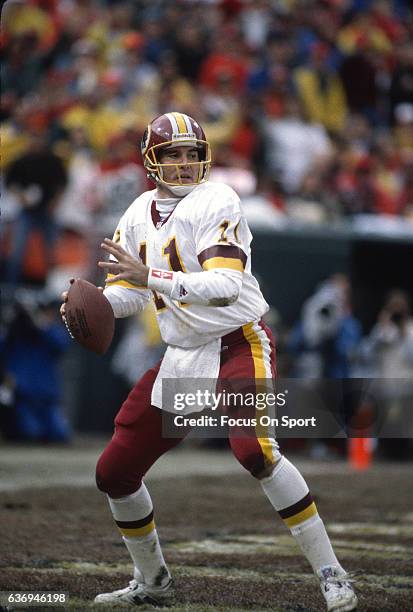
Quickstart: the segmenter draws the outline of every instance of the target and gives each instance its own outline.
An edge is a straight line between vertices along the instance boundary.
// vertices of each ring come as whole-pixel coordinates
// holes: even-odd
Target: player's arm
[[[135,289],[139,290],[145,287],[186,303],[191,303],[215,306],[226,306],[235,302],[238,298],[242,283],[242,260],[237,261],[237,269],[223,267],[204,272],[194,273],[173,272],[149,267],[144,265],[137,259],[128,254],[121,246],[107,239],[101,246],[115,259],[104,262],[99,262],[98,265],[109,270],[105,295],[114,307],[114,300],[122,300],[121,307],[124,299],[129,297],[126,292],[129,289],[132,309],[135,301],[140,298],[142,294],[130,293]],[[225,255],[230,259],[235,259],[229,256],[229,247],[226,247]],[[128,310],[125,314],[116,314],[116,316],[127,316],[132,313]],[[220,260],[225,259],[221,253]],[[227,265],[225,261],[223,265]]]
[[[218,246],[212,247],[217,255],[210,258],[220,262],[216,268],[206,268],[210,263],[209,259],[205,260],[203,272],[186,273],[182,272],[173,272],[151,268],[149,272],[148,285],[153,290],[185,303],[212,306],[229,306],[237,301],[242,287],[243,268],[246,256],[235,246],[222,247]],[[236,262],[235,267],[230,266]]]
[[[241,213],[235,193],[230,191],[231,199],[219,206],[206,207],[205,213],[201,221],[195,227],[194,238],[199,265],[203,268],[202,272],[187,273],[183,271],[167,271],[150,269],[148,283],[149,287],[159,292],[185,303],[224,307],[235,303],[239,297],[243,281],[243,276],[250,250],[251,235],[245,219]]]
[[[137,288],[143,286],[185,303],[212,306],[227,306],[233,304],[238,298],[242,287],[243,275],[248,255],[251,236],[245,219],[240,212],[238,202],[231,202],[224,208],[207,213],[202,222],[197,225],[195,238],[198,260],[204,271],[191,273],[153,268],[143,265],[137,258],[130,255],[122,246],[106,239],[102,246],[111,256],[111,262],[99,262],[99,266],[108,268],[111,275],[106,282],[113,283],[125,282]]]
[[[229,306],[238,300],[242,287],[244,271],[246,267],[252,238],[245,218],[241,212],[239,198],[233,190],[226,186],[221,186],[212,196],[209,202],[202,207],[202,217],[195,222],[193,235],[198,261],[203,271],[194,273],[174,272],[174,280],[170,296],[183,302],[211,306]],[[150,287],[152,281],[150,275],[149,279]]]
[[[126,317],[143,310],[152,296],[147,288],[147,278],[149,270],[140,260],[139,256],[134,247],[135,241],[131,231],[127,227],[123,218],[114,234],[113,240],[105,239],[101,246],[109,255],[109,261],[99,261],[98,266],[107,270],[108,274],[105,281],[104,295],[110,302],[116,318]]]

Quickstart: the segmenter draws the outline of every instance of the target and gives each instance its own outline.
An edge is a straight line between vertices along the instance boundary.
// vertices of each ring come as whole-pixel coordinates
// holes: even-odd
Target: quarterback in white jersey
[[[171,417],[155,392],[160,379],[173,373],[179,378],[218,378],[225,381],[244,380],[260,389],[259,379],[275,377],[275,350],[271,332],[261,319],[268,307],[251,272],[251,235],[235,192],[227,186],[209,182],[210,148],[201,127],[192,117],[172,111],[153,120],[145,132],[142,143],[144,166],[157,188],[138,197],[124,214],[112,240],[106,239],[102,246],[111,258],[98,264],[109,271],[105,293],[117,317],[127,316],[143,308],[153,294],[162,336],[168,347],[162,360],[136,383],[115,419],[115,433],[98,461],[96,477],[98,487],[107,494],[111,511],[134,564],[134,578],[125,589],[98,595],[94,601],[114,607],[122,603],[167,605],[172,593],[172,579],[163,556],[154,522],[152,500],[142,478],[161,455],[178,444],[186,434],[172,438],[163,436],[162,423]],[[265,432],[236,425],[229,427],[229,442],[235,457],[260,483],[265,494],[298,543],[318,578],[328,609],[343,612],[356,608],[357,598],[345,572],[336,558],[324,526],[305,481],[293,464],[281,454],[274,439]]]
[[[172,212],[162,220],[157,207],[163,200],[158,198],[156,190],[146,192],[136,199],[123,216],[115,233],[115,240],[131,255],[151,268],[148,284],[154,291],[154,298],[162,338],[167,344],[185,347],[194,347],[208,342],[238,328],[248,322],[258,320],[269,310],[251,270],[251,234],[246,221],[241,212],[239,198],[228,185],[208,182],[196,186],[188,195],[177,202]],[[118,275],[117,281],[112,277],[110,287],[104,292],[114,305],[118,315],[129,314],[131,309],[136,309],[141,301],[148,299],[149,295]]]

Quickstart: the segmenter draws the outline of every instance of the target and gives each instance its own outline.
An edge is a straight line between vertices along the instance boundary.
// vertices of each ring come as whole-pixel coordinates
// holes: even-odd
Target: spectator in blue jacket
[[[59,368],[60,359],[70,342],[68,334],[57,315],[57,309],[54,302],[48,301],[38,304],[36,308],[20,299],[16,299],[13,309],[13,314],[5,332],[0,340],[0,348],[3,355],[3,368],[9,378],[13,380],[14,394],[14,407],[11,424],[9,419],[7,431],[2,433],[8,438],[18,440],[49,441],[68,441],[72,433],[60,407],[62,384]]]

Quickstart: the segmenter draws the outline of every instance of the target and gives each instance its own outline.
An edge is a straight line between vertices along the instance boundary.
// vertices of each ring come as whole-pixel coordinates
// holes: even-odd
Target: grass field
[[[227,451],[201,452],[183,448],[162,459],[146,480],[154,501],[156,519],[166,559],[175,578],[176,596],[171,612],[270,610],[274,612],[314,612],[324,609],[322,596],[309,568],[292,539],[264,496],[258,483],[240,469]],[[91,603],[97,593],[125,586],[131,577],[131,567],[126,551],[114,526],[104,496],[93,487],[93,464],[104,442],[70,449],[0,448],[1,531],[0,590],[65,591],[71,595],[66,610],[91,610],[106,609]],[[296,460],[310,485],[339,557],[347,569],[358,572],[356,587],[360,602],[359,609],[367,612],[406,612],[413,609],[413,491],[410,464],[377,464],[366,473],[352,473],[345,462],[317,463],[301,460]]]

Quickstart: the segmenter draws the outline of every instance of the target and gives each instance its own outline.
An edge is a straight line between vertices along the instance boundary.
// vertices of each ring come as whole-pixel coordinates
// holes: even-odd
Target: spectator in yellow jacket
[[[342,132],[347,112],[347,104],[344,89],[339,75],[329,67],[328,62],[329,49],[327,45],[318,42],[313,46],[309,65],[297,68],[294,72],[294,81],[307,118],[310,122],[320,123],[331,132]]]

